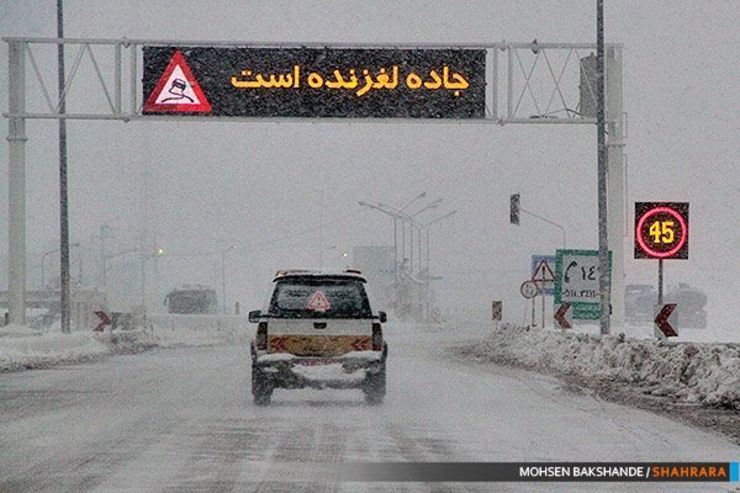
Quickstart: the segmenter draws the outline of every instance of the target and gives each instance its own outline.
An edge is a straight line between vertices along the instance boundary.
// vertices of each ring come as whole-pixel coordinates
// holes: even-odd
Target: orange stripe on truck
[[[321,335],[302,336],[294,335],[286,336],[268,336],[268,342],[267,347],[269,353],[288,353],[300,356],[337,356],[354,351],[364,351],[372,349],[372,345],[371,336],[341,335],[337,336]]]

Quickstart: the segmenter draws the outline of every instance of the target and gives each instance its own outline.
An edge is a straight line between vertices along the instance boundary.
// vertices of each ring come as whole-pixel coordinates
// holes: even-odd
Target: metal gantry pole
[[[8,180],[9,216],[8,236],[9,240],[8,271],[8,281],[9,323],[24,325],[26,320],[25,306],[26,268],[25,183],[25,148],[26,138],[24,117],[10,116],[8,124],[8,141],[9,157]],[[25,56],[26,42],[10,41],[8,73],[9,81],[9,103],[8,108],[11,115],[25,114]]]
[[[601,308],[600,319],[600,333],[608,336],[610,329],[610,282],[608,268],[608,223],[607,200],[607,150],[605,142],[605,115],[604,80],[605,76],[604,63],[604,49],[603,0],[597,0],[597,132],[598,154],[598,227],[599,275],[600,304]]]
[[[622,47],[608,47],[605,54],[606,60],[606,122],[608,130],[607,151],[608,228],[609,248],[612,253],[612,260],[610,286],[610,298],[612,310],[611,324],[617,327],[622,326],[624,321],[624,304],[625,280],[624,267],[626,251],[625,245],[627,230],[625,223],[626,212],[625,207],[624,148],[623,92],[622,87]]]
[[[61,311],[61,332],[70,334],[70,277],[69,244],[68,198],[67,161],[66,128],[66,121],[63,117],[58,120],[59,144],[59,164],[60,218],[60,271]],[[66,114],[66,106],[65,76],[64,55],[64,43],[59,43],[57,47],[58,63],[58,79],[59,111],[60,115]],[[57,37],[63,40],[63,0],[57,0]]]
[[[397,217],[393,216],[393,225],[394,231],[393,229],[394,252],[394,270],[393,268],[394,275],[394,279],[395,283],[398,283],[398,259],[397,226]]]

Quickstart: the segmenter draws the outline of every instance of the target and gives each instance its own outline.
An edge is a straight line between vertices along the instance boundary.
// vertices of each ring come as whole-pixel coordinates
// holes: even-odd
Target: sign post
[[[546,321],[545,313],[546,307],[545,296],[550,296],[554,295],[554,287],[555,277],[554,273],[555,263],[555,255],[532,255],[531,259],[532,275],[531,280],[539,285],[542,302],[542,328],[546,327],[545,319]]]
[[[663,306],[663,259],[688,259],[689,247],[689,202],[635,202],[635,214],[634,259],[658,259],[658,306]],[[658,338],[678,335],[664,319],[663,326],[669,328],[668,332],[662,328],[658,321],[661,311],[656,317],[655,321],[656,325],[655,334]],[[667,309],[670,305],[666,305],[662,308]],[[675,309],[675,304],[671,310]]]
[[[531,325],[536,327],[535,316],[535,303],[534,298],[539,294],[540,290],[536,283],[532,280],[528,280],[523,282],[520,287],[520,292],[525,299],[532,299],[531,308]]]

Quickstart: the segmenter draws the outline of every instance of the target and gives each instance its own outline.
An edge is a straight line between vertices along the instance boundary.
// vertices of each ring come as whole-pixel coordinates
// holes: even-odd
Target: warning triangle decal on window
[[[146,101],[143,108],[143,113],[210,113],[212,108],[199,84],[193,75],[181,51],[176,50],[165,70]]]
[[[308,302],[306,308],[309,310],[323,312],[329,310],[331,306],[329,301],[325,294],[321,291],[316,291],[311,297]]]

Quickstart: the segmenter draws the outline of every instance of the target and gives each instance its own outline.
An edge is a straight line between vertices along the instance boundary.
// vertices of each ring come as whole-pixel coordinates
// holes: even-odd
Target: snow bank
[[[103,333],[87,332],[74,332],[70,334],[35,330],[25,326],[12,325],[0,328],[0,372],[49,367],[55,365],[85,362],[113,354],[133,354],[156,348],[199,346],[242,343],[252,334],[244,331],[220,327],[189,329],[181,328],[175,329],[150,326],[127,330],[107,331]]]
[[[47,367],[65,363],[88,361],[111,353],[111,349],[105,342],[94,337],[87,333],[64,334],[60,333],[44,333],[25,327],[16,325],[0,328],[0,371],[14,371],[26,369]]]
[[[647,394],[666,396],[678,401],[740,410],[740,344],[722,343],[674,343],[662,341],[630,339],[621,334],[614,336],[602,336],[580,333],[562,333],[558,331],[505,326],[497,330],[483,343],[464,348],[465,354],[484,360],[521,365],[528,368],[578,376],[587,379],[602,379],[630,384]]]

